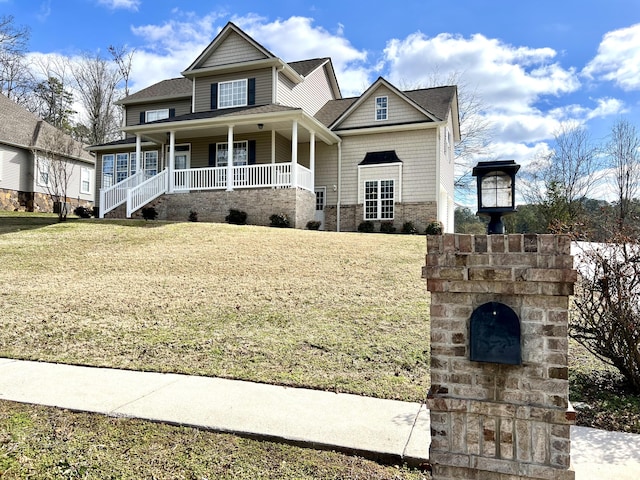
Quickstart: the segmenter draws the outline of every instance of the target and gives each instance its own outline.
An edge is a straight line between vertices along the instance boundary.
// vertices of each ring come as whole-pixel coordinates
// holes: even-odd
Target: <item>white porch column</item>
[[[297,185],[297,165],[298,143],[298,124],[297,120],[293,120],[292,127],[292,147],[291,170],[291,187],[296,189]]]
[[[140,134],[136,134],[136,153],[135,170],[136,174],[140,172],[140,168],[144,165],[142,165],[141,154],[141,136]]]
[[[315,132],[311,131],[310,134],[310,161],[311,181],[311,188],[315,190]]]
[[[227,169],[227,186],[226,191],[233,191],[233,154],[234,132],[234,126],[229,124],[228,131],[228,146]]]
[[[174,174],[175,166],[175,132],[170,130],[169,158],[168,165],[168,179],[169,185],[168,187],[169,193],[173,193],[175,184]]]

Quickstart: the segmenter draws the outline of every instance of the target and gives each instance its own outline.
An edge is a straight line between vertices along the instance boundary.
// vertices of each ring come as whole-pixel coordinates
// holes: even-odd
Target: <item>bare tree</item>
[[[119,126],[117,112],[114,102],[117,98],[117,87],[122,78],[120,70],[99,54],[85,54],[72,69],[80,102],[83,107],[86,117],[82,123],[87,127],[88,133],[87,138],[83,140],[90,144],[101,144],[118,137]]]
[[[136,49],[129,50],[126,46],[115,47],[117,46],[110,45],[108,49],[120,72],[121,78],[124,83],[124,89],[123,93],[125,97],[129,96],[129,82],[132,66],[133,57]],[[123,124],[124,116],[126,111],[124,106],[120,104],[120,108],[117,110],[118,114],[118,123]],[[126,134],[122,133],[122,138],[124,138]]]
[[[632,210],[633,200],[637,197],[640,190],[640,135],[635,126],[625,119],[620,119],[613,125],[606,149],[608,166],[613,172],[613,183],[616,193],[618,220],[618,230],[623,230],[627,227],[628,217]]]
[[[599,160],[600,147],[592,143],[587,130],[577,123],[565,123],[554,133],[554,147],[550,152],[538,156],[521,175],[523,186],[522,192],[528,202],[542,206],[548,217],[548,228],[552,229],[554,221],[566,225],[574,225],[579,222],[583,203],[602,176]]]
[[[79,157],[81,153],[81,145],[59,129],[47,128],[47,124],[41,121],[39,128],[41,137],[37,143],[38,147],[34,149],[33,153],[36,160],[38,183],[43,185],[54,204],[58,206],[58,221],[65,221],[68,213],[67,208],[68,189],[75,167],[73,159]]]
[[[30,33],[28,28],[15,25],[13,16],[3,16],[0,17],[0,93],[2,93],[17,103],[26,106],[28,101],[32,83],[32,77],[26,57],[27,47]]]

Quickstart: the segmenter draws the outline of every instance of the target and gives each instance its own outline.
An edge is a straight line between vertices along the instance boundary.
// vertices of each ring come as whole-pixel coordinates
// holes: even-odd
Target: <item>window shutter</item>
[[[175,108],[170,108],[169,111],[169,118],[174,118],[176,113]]]
[[[209,144],[209,151],[208,164],[211,168],[216,166],[216,144]]]
[[[256,100],[255,95],[256,97],[255,87],[256,89],[255,82],[256,78],[249,78],[247,83],[248,83],[247,101],[248,105],[255,105]]]
[[[248,165],[252,165],[256,164],[256,140],[249,140],[248,143]]]
[[[211,110],[213,110],[217,109],[218,103],[217,95],[218,93],[218,83],[214,83],[212,84],[211,85]]]
[[[140,118],[139,122],[140,124],[144,124],[146,119],[146,113],[147,112],[143,111],[141,112],[140,113]]]

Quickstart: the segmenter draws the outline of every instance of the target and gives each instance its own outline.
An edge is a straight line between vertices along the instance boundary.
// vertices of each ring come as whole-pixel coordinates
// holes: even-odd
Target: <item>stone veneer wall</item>
[[[568,237],[551,235],[458,235],[428,236],[425,275],[431,296],[431,388],[427,402],[430,411],[432,432],[430,454],[434,480],[474,479],[491,480],[541,479],[548,480],[574,480],[574,473],[570,468],[570,425],[576,420],[568,401],[568,304],[576,277]],[[522,365],[511,365],[473,362],[469,360],[469,319],[475,308],[489,301],[501,302],[512,308],[520,318]]]
[[[437,206],[435,202],[421,202],[417,203],[394,203],[394,218],[393,223],[399,233],[404,223],[409,221],[413,223],[420,234],[424,233],[428,223],[437,218]],[[341,221],[341,231],[346,232],[353,231],[357,231],[358,226],[364,221],[364,213],[362,204],[356,205],[342,205],[340,209]],[[336,231],[337,227],[337,206],[333,205],[329,205],[325,207],[325,230],[332,231]],[[381,221],[374,221],[374,227],[376,232],[380,230]]]
[[[0,189],[0,210],[18,211],[53,212],[53,201],[48,194],[25,192],[21,192],[14,190]],[[92,208],[92,202],[84,201],[77,201],[79,199],[67,198],[67,202],[71,205],[70,215],[77,206],[84,206],[88,208]]]
[[[308,221],[313,220],[315,213],[315,194],[307,190],[299,189],[281,188],[283,189],[249,189],[235,190],[231,192],[223,191],[207,191],[184,193],[165,194],[148,204],[156,209],[159,220],[188,221],[191,210],[197,212],[198,221],[224,223],[230,209],[235,209],[248,212],[247,224],[270,226],[270,216],[274,214],[285,214],[290,220],[292,227],[304,229]],[[126,206],[122,205],[106,214],[106,218],[124,218],[126,214]],[[141,209],[133,213],[133,218],[142,218]]]

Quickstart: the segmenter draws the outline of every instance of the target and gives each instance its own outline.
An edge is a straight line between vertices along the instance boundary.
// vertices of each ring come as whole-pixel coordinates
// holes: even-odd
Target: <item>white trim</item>
[[[47,187],[50,185],[49,178],[50,180],[50,162],[45,158],[41,158],[36,155],[37,171],[36,182],[38,186]],[[42,173],[46,173],[47,177],[46,176],[46,181],[42,181]],[[46,172],[44,172],[43,166],[46,166]]]
[[[376,221],[393,221],[395,217],[396,189],[394,179],[379,179],[375,180],[365,180],[363,183],[363,195],[362,199],[363,211],[363,220]],[[381,217],[382,210],[381,185],[382,182],[392,182],[393,193],[392,202],[392,216],[389,218],[385,218]],[[377,182],[376,214],[376,218],[367,218],[366,182]]]

